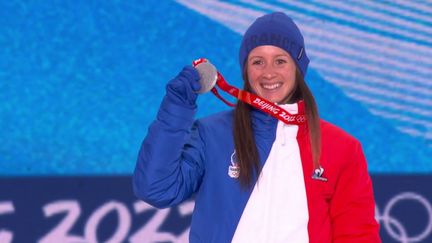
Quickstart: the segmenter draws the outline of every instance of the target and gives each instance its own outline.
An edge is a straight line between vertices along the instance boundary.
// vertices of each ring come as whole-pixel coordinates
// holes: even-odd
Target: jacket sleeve
[[[361,243],[366,242],[370,243],[381,242],[379,235],[379,226],[374,217],[375,207],[372,184],[369,174],[368,175],[366,160],[360,144],[357,140],[353,148],[347,156],[349,159],[340,172],[333,197],[330,203],[330,213],[332,222],[333,238],[333,243]]]
[[[147,135],[142,144],[139,152],[133,177],[133,187],[135,195],[139,198],[156,207],[160,208],[169,207],[178,204],[187,199],[198,189],[204,173],[203,161],[204,147],[203,139],[201,138],[199,122],[194,122],[194,117],[196,106],[179,105],[165,96],[158,113],[157,118],[150,126]]]

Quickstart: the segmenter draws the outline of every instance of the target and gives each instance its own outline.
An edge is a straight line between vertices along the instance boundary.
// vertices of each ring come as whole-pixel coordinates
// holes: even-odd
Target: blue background
[[[237,57],[242,32],[255,18],[270,11],[284,11],[296,21],[305,36],[306,50],[311,61],[306,79],[316,98],[322,118],[343,128],[362,142],[374,183],[374,188],[380,216],[391,200],[409,191],[426,201],[426,206],[406,197],[387,216],[380,219],[383,242],[415,242],[408,239],[425,232],[419,242],[430,242],[432,235],[432,192],[429,186],[432,181],[432,57],[432,3],[428,1],[224,1],[136,1],[65,0],[35,1],[0,1],[0,210],[2,202],[12,202],[15,212],[0,216],[0,236],[4,229],[14,232],[14,242],[32,242],[40,238],[61,222],[62,217],[47,218],[42,212],[45,205],[73,199],[83,207],[80,216],[69,233],[82,236],[87,219],[105,202],[115,199],[133,213],[130,179],[139,147],[147,132],[147,128],[155,117],[167,83],[186,65],[200,57],[207,57],[232,85],[243,87]],[[197,119],[229,108],[210,93],[199,96]],[[168,218],[158,230],[178,235],[188,227],[190,218],[178,215],[177,208],[173,208]],[[116,217],[112,214],[103,220],[98,232],[99,239],[107,239],[111,234]],[[134,232],[153,217],[146,214],[139,217],[134,216],[130,232]],[[392,228],[399,235],[396,240],[383,224],[392,220]]]
[[[164,93],[165,84],[184,66],[200,56],[210,59],[229,82],[238,87],[242,87],[237,58],[241,35],[210,17],[174,2],[165,1],[46,1],[40,2],[0,1],[1,24],[0,33],[0,98],[0,162],[6,166],[0,166],[0,175],[114,174],[129,174],[133,169],[138,148],[149,124],[153,120]],[[352,98],[346,91],[362,96],[362,90],[350,90],[350,86],[339,86],[332,82],[332,76],[321,75],[328,69],[314,68],[314,61],[320,62],[320,56],[309,51],[311,62],[308,72],[307,81],[317,99],[322,117],[340,126],[362,141],[371,173],[432,173],[431,153],[431,138],[424,136],[413,136],[398,129],[398,125],[409,123],[372,114],[370,104]],[[431,37],[427,41],[395,35],[361,25],[365,17],[357,16],[358,22],[349,22],[326,15],[306,12],[308,17],[320,20],[327,25],[335,24],[364,32],[366,39],[371,34],[417,45],[431,49]],[[432,105],[432,83],[428,77],[429,83],[424,85],[426,105],[419,106],[425,110],[426,116],[402,109],[396,110],[384,105],[389,99],[403,105],[403,100],[385,97],[374,108],[380,108],[397,116],[408,112],[411,117],[419,116],[427,125],[422,126],[411,124],[411,128],[422,134],[430,134],[432,121],[430,113]],[[199,98],[199,117],[229,108],[210,94],[206,94]],[[245,4],[231,3],[224,3],[264,12],[271,10]],[[412,74],[422,77],[423,73],[413,73],[408,70],[391,68],[388,75],[393,73]],[[356,67],[338,63],[337,69],[356,72]],[[422,60],[416,62],[415,56],[409,60],[395,60],[403,64],[409,62],[421,66]],[[362,82],[362,70],[358,70],[357,79],[349,80],[353,85]],[[293,11],[297,10],[279,2],[276,7]],[[427,77],[432,76],[431,64],[425,64]],[[320,46],[310,44],[309,48],[319,54]],[[332,54],[336,57],[350,56],[342,52]],[[301,26],[316,23],[299,20]],[[410,95],[410,90],[401,90],[402,94]],[[386,91],[385,86],[370,85]],[[330,68],[333,59],[329,58],[327,62]],[[420,23],[430,28],[430,23]],[[420,99],[422,94],[413,94]],[[342,74],[335,78],[344,79]],[[409,84],[410,80],[401,80]]]

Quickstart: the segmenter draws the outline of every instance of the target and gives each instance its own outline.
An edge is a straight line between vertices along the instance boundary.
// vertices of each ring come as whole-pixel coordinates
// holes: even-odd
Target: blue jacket
[[[228,176],[228,168],[231,164],[231,156],[234,150],[232,131],[233,127],[233,111],[222,112],[194,122],[194,115],[197,108],[193,105],[180,105],[165,96],[156,119],[149,128],[148,133],[141,147],[133,178],[134,191],[137,197],[158,208],[172,207],[188,199],[196,192],[195,206],[191,222],[190,242],[231,242],[242,213],[253,189],[243,189],[237,180]],[[365,161],[360,145],[356,140],[338,128],[323,121],[321,125],[323,139],[322,164],[327,168],[331,162],[332,170],[328,173],[329,183],[324,183],[310,179],[313,170],[310,152],[310,147],[306,128],[300,129],[298,137],[300,147],[310,215],[308,227],[310,242],[379,242],[378,225],[374,219],[374,202],[372,188]],[[277,120],[258,110],[253,110],[251,114],[255,139],[262,167],[270,151],[276,134]],[[338,186],[339,181],[345,184]]]

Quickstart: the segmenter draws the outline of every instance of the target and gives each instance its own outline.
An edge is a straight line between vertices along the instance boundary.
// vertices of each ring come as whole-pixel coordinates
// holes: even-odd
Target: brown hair
[[[236,155],[238,164],[240,168],[239,181],[242,187],[245,188],[252,186],[253,177],[259,175],[261,170],[259,160],[259,154],[257,149],[253,132],[250,114],[251,106],[239,100],[234,111],[234,121],[233,132]],[[303,99],[305,104],[305,109],[307,120],[307,125],[309,132],[313,163],[313,164],[316,169],[319,165],[319,159],[321,151],[321,141],[320,120],[316,102],[301,73],[298,69],[297,69],[295,82],[296,82],[295,90],[293,94],[287,102],[290,103],[296,102]],[[244,89],[250,92],[251,88],[245,71],[243,77],[245,82]]]

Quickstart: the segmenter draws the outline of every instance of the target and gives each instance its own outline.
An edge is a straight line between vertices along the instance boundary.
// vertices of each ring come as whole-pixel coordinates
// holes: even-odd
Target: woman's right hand
[[[198,96],[197,90],[198,92],[201,87],[199,81],[200,77],[198,71],[194,68],[189,65],[184,67],[180,73],[173,79],[169,81],[166,87],[167,97],[174,102],[181,105],[182,104],[191,105],[191,106],[195,105],[196,100]]]

